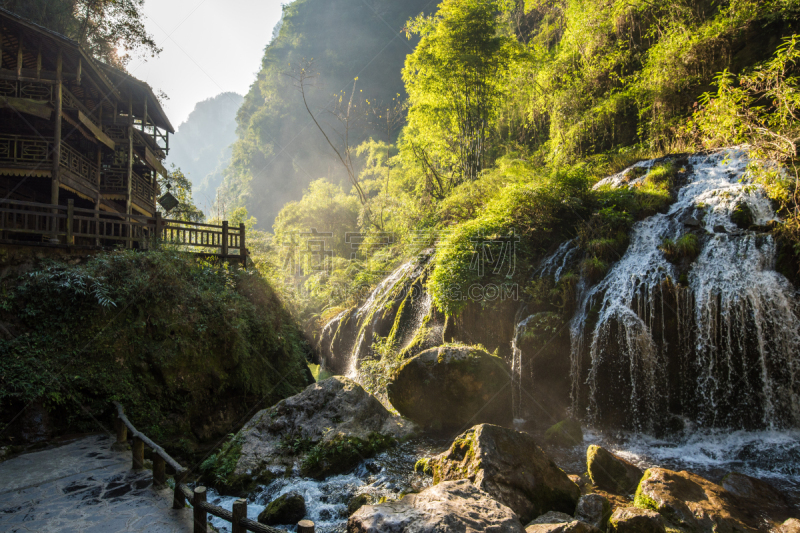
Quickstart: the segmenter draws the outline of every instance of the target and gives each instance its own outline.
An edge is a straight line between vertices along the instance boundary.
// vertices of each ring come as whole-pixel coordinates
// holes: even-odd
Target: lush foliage
[[[143,254],[125,251],[97,255],[78,265],[48,261],[20,277],[3,279],[0,318],[9,334],[0,343],[0,409],[5,424],[20,407],[36,399],[58,416],[57,428],[97,430],[94,420],[103,418],[113,399],[121,402],[136,425],[157,441],[181,435],[206,440],[235,429],[209,420],[209,412],[229,412],[231,425],[244,410],[262,402],[270,403],[301,390],[307,382],[306,346],[302,335],[267,284],[257,274],[186,258],[179,253],[166,250]]]

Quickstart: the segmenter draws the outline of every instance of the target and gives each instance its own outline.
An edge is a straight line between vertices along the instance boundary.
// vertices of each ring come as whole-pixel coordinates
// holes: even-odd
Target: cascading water
[[[634,225],[627,250],[602,281],[579,295],[579,306],[571,324],[572,412],[597,424],[613,419],[632,429],[650,432],[666,412],[689,416],[702,426],[748,426],[768,428],[795,426],[800,422],[797,365],[800,343],[797,297],[790,283],[775,270],[776,245],[770,234],[741,230],[730,218],[736,208],[746,203],[757,227],[765,225],[776,217],[761,187],[746,183],[748,159],[743,151],[731,150],[689,157],[689,179],[666,214],[656,214]],[[690,227],[700,233],[701,253],[689,270],[687,283],[678,285],[678,272],[660,249],[666,238],[676,240],[688,232]],[[598,184],[621,185],[621,173]],[[677,382],[681,393],[669,390]]]

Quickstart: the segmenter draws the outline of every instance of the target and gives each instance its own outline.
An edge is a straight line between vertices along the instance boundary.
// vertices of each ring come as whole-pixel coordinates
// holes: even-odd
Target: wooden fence
[[[67,206],[10,200],[0,200],[0,240],[22,244],[35,245],[45,243],[109,248],[122,246],[126,248],[149,249],[160,244],[176,245],[201,255],[240,260],[244,266],[247,260],[246,237],[244,224],[231,228],[226,220],[220,225],[207,224],[160,218],[160,212],[153,217],[135,214],[130,214],[75,208],[71,199]]]
[[[192,489],[185,484],[189,471],[168,455],[162,448],[136,429],[124,414],[124,408],[117,402],[113,402],[117,409],[117,418],[116,431],[118,444],[124,444],[127,439],[127,431],[131,432],[132,469],[144,469],[144,445],[150,447],[153,452],[153,485],[161,488],[166,487],[166,468],[167,464],[174,472],[173,509],[183,509],[188,501],[193,507],[194,533],[207,533],[207,513],[231,523],[233,533],[244,533],[248,531],[259,533],[287,533],[286,531],[265,525],[247,518],[247,500],[239,499],[234,502],[232,512],[207,502],[206,487],[198,486]],[[314,522],[303,520],[298,523],[297,533],[314,533],[315,527]]]

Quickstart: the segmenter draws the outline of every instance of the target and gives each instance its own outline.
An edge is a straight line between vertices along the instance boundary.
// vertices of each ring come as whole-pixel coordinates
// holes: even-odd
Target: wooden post
[[[157,453],[153,454],[153,484],[158,488],[162,488],[166,486],[166,477],[165,468],[166,464],[164,459]]]
[[[121,419],[118,416],[116,419],[116,428],[117,444],[123,445],[127,440],[127,427]]]
[[[222,222],[222,232],[221,253],[222,257],[226,259],[228,255],[229,231],[229,224],[227,220]]]
[[[21,77],[22,73],[23,63],[23,36],[21,31],[18,38],[18,43],[17,66],[17,77]]]
[[[246,232],[244,223],[240,223],[240,257],[242,262],[242,266],[246,267],[247,258],[246,239],[245,241]]]
[[[205,510],[201,508],[201,503],[205,503],[207,499],[206,491],[205,487],[200,486],[194,489],[194,495],[192,503],[193,507],[194,533],[207,533],[207,514]]]
[[[66,226],[66,244],[70,246],[74,244],[73,239],[74,239],[73,234],[74,210],[74,199],[68,199],[67,217]]]
[[[175,472],[174,479],[175,485],[173,495],[173,509],[182,509],[186,506],[186,501],[185,496],[183,492],[180,488],[180,486],[183,482],[188,472],[187,470],[181,470]]]
[[[62,104],[63,96],[62,73],[63,62],[62,57],[62,51],[60,47],[57,54],[56,80],[54,135],[53,139],[51,181],[51,204],[55,205],[59,205],[60,173],[61,138],[62,120]],[[57,234],[58,228],[57,210],[53,209],[53,224],[51,242],[58,242]]]
[[[246,528],[240,524],[240,520],[247,517],[247,500],[243,498],[237,500],[233,503],[232,512],[232,533],[246,533]]]
[[[82,70],[82,58],[79,58],[78,64],[77,66],[76,81],[78,86],[82,85],[81,84]]]
[[[37,67],[36,65],[37,73],[37,79],[41,79],[42,61],[42,45],[40,40],[39,44],[37,58]]]
[[[135,436],[132,440],[131,448],[132,452],[132,469],[139,470],[144,468],[144,442],[140,439]]]
[[[303,520],[297,523],[297,533],[315,533],[315,525],[313,521],[307,520]]]

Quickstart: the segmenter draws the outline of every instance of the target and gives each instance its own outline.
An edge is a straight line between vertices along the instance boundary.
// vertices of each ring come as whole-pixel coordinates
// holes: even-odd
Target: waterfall
[[[748,157],[740,150],[728,150],[689,157],[690,176],[667,213],[654,215],[634,225],[627,251],[598,284],[578,294],[579,304],[571,323],[572,412],[596,423],[615,409],[622,411],[633,429],[651,432],[657,420],[675,404],[703,425],[736,425],[757,414],[753,424],[771,428],[800,423],[796,360],[800,350],[800,326],[796,297],[790,282],[774,270],[777,245],[769,234],[741,230],[730,218],[737,205],[747,204],[757,225],[765,225],[776,217],[762,188],[747,182]],[[677,271],[659,248],[666,238],[677,239],[686,233],[689,225],[703,229],[701,253],[688,272],[688,286],[676,285]],[[684,388],[679,399],[670,389],[671,378],[678,371]],[[619,173],[598,184],[627,185]],[[652,161],[637,165],[649,169]]]

